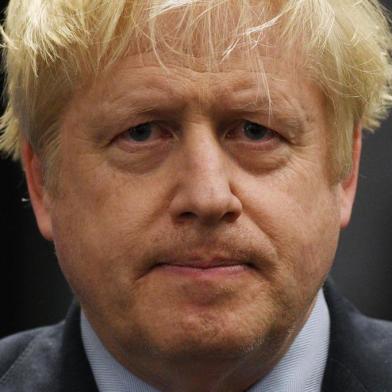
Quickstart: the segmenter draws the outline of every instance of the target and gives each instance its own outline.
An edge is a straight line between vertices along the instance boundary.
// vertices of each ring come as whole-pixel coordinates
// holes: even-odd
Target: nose
[[[170,213],[176,222],[194,221],[206,225],[212,225],[222,222],[235,222],[242,213],[242,203],[233,191],[233,187],[228,160],[224,151],[217,140],[210,136],[204,137],[199,135],[194,138],[190,138],[182,149],[176,162],[176,190],[170,205]]]

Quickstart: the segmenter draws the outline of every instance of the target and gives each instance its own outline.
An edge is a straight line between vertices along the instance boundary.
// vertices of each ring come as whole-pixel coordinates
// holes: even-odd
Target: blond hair
[[[5,57],[7,107],[1,121],[0,150],[16,159],[20,158],[21,136],[30,142],[35,152],[41,155],[47,169],[53,166],[58,146],[58,129],[62,114],[74,91],[82,85],[106,70],[119,59],[131,51],[153,51],[164,66],[160,53],[169,51],[189,62],[202,54],[207,68],[219,67],[237,49],[244,52],[257,69],[267,89],[266,75],[253,50],[262,45],[271,45],[271,39],[266,43],[267,34],[273,30],[273,45],[288,48],[300,48],[306,75],[317,83],[324,93],[331,109],[331,139],[334,145],[331,165],[343,176],[351,169],[352,134],[354,126],[360,122],[365,129],[374,130],[385,116],[392,100],[390,92],[392,40],[385,11],[377,0],[132,0],[11,0],[7,9],[3,32]],[[175,20],[170,29],[164,15]]]

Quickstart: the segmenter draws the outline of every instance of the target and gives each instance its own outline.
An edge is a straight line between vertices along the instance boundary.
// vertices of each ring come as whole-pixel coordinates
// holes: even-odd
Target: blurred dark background
[[[0,160],[0,261],[0,305],[2,310],[0,321],[0,337],[21,330],[58,321],[63,318],[71,298],[70,291],[59,270],[52,245],[44,240],[38,232],[30,205],[24,200],[27,196],[24,180],[18,165],[8,160]],[[365,136],[358,193],[351,224],[342,234],[332,275],[340,290],[360,309],[368,315],[392,320],[392,141],[392,116],[376,134]],[[392,5],[392,0],[383,2],[388,6]],[[0,1],[0,7],[4,8],[6,1]]]

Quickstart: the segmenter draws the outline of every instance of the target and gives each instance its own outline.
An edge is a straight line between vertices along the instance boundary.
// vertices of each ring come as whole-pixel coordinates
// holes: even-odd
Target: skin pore
[[[348,224],[356,185],[360,146],[360,132],[355,132],[354,168],[350,176],[337,183],[331,180],[328,168],[328,144],[331,132],[326,119],[325,100],[320,90],[287,62],[263,57],[272,101],[271,112],[265,90],[260,87],[254,74],[240,56],[230,59],[219,72],[211,73],[172,60],[164,70],[150,53],[122,58],[111,71],[98,79],[89,88],[75,93],[63,118],[60,133],[60,172],[59,189],[55,196],[42,185],[39,157],[24,142],[23,155],[31,198],[42,234],[54,242],[61,267],[97,334],[114,357],[136,375],[163,391],[243,391],[264,376],[284,354],[308,317],[316,294],[323,283],[333,261],[340,228]]]

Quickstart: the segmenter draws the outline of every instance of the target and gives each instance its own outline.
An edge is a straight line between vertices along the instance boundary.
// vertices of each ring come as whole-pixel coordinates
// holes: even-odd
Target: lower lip
[[[239,274],[249,270],[250,267],[248,265],[244,264],[225,266],[221,266],[206,268],[195,267],[163,264],[155,268],[157,268],[165,273],[173,274],[193,278],[207,278],[231,276]]]

